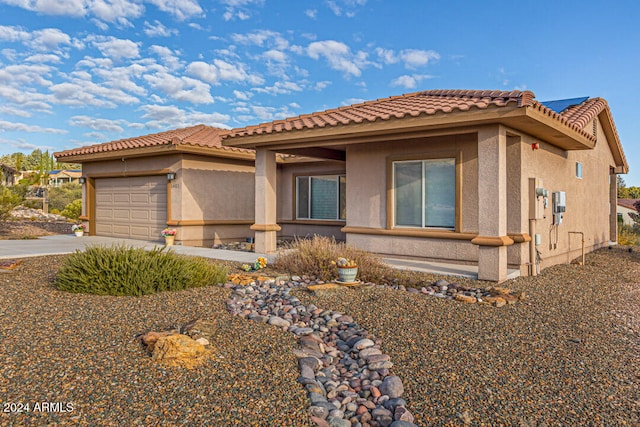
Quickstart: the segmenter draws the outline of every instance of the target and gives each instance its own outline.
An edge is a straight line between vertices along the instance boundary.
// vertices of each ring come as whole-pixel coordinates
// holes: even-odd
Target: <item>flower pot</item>
[[[76,230],[78,231],[74,231],[75,236],[78,237],[82,237],[84,233],[84,231],[80,230]]]
[[[343,283],[352,283],[356,281],[356,277],[358,272],[358,267],[338,267],[338,269],[339,281]]]
[[[175,237],[176,236],[165,236],[165,245],[168,246],[172,246],[174,245]]]

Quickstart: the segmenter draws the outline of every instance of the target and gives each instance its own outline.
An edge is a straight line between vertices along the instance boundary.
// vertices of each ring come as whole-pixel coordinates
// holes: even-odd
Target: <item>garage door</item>
[[[161,240],[161,230],[166,227],[167,199],[167,181],[165,175],[162,176],[151,176],[120,178],[99,178],[95,180],[95,194],[96,206],[95,227],[97,235],[145,240]]]

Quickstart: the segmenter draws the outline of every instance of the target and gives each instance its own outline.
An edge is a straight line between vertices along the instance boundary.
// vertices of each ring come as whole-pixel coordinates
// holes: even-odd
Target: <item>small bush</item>
[[[49,206],[50,209],[57,209],[60,211],[64,210],[68,205],[77,200],[82,198],[82,186],[77,183],[67,183],[57,187],[50,188],[48,192]]]
[[[98,246],[90,247],[83,251],[77,251],[67,258],[55,278],[55,285],[61,290],[78,293],[121,296],[125,295],[136,296],[166,291],[174,291],[226,282],[226,270],[203,258],[183,256],[170,252],[164,252],[162,247],[149,250],[121,245],[112,247]]]
[[[21,197],[13,192],[7,188],[2,188],[0,192],[0,220],[7,220],[11,218],[11,212],[21,201]]]
[[[330,262],[342,257],[355,261],[358,266],[358,279],[365,281],[383,283],[394,274],[392,269],[384,264],[378,256],[345,244],[341,242],[336,242],[335,239],[316,235],[311,239],[297,239],[291,244],[291,249],[279,256],[274,265],[274,269],[296,275],[311,275],[322,281],[336,280],[337,276],[337,267]]]
[[[640,246],[640,226],[631,226],[623,225],[618,227],[618,243],[621,245],[633,245]]]
[[[60,214],[65,217],[72,220],[78,220],[78,219],[82,212],[82,199],[77,199],[67,205],[64,209]]]

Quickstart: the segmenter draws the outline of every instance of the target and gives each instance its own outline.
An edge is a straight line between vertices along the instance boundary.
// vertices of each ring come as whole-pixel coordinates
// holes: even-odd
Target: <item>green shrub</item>
[[[296,275],[312,275],[321,280],[328,281],[337,279],[337,267],[330,262],[342,257],[355,261],[358,266],[358,279],[365,281],[380,283],[388,281],[394,274],[393,270],[384,264],[378,256],[337,241],[335,239],[316,235],[311,239],[296,239],[292,244],[290,249],[279,255],[273,267],[274,269]]]
[[[618,227],[618,243],[621,245],[633,245],[640,246],[640,226],[636,225],[632,226],[622,225]]]
[[[226,282],[226,270],[203,258],[183,256],[169,251],[165,252],[163,247],[148,250],[120,245],[111,247],[99,246],[88,247],[85,251],[76,251],[67,258],[55,278],[55,285],[61,290],[77,293],[84,293],[121,296],[126,295],[137,296],[166,291],[174,291]]]
[[[57,209],[61,211],[67,207],[68,205],[77,200],[82,198],[82,186],[77,183],[65,183],[58,187],[53,187],[48,190],[49,209]]]
[[[0,192],[0,220],[7,220],[11,218],[11,212],[21,201],[21,197],[13,192],[9,189],[5,187]]]
[[[76,220],[78,219],[82,212],[82,199],[77,199],[67,205],[64,209],[60,214],[65,217],[69,219]]]

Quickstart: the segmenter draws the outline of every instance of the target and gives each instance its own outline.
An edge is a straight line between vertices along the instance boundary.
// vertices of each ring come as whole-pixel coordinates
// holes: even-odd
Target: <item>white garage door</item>
[[[95,180],[95,191],[96,209],[95,226],[97,235],[145,240],[161,240],[161,230],[166,227],[167,197],[167,185],[166,176],[151,176],[120,178],[99,178]]]

